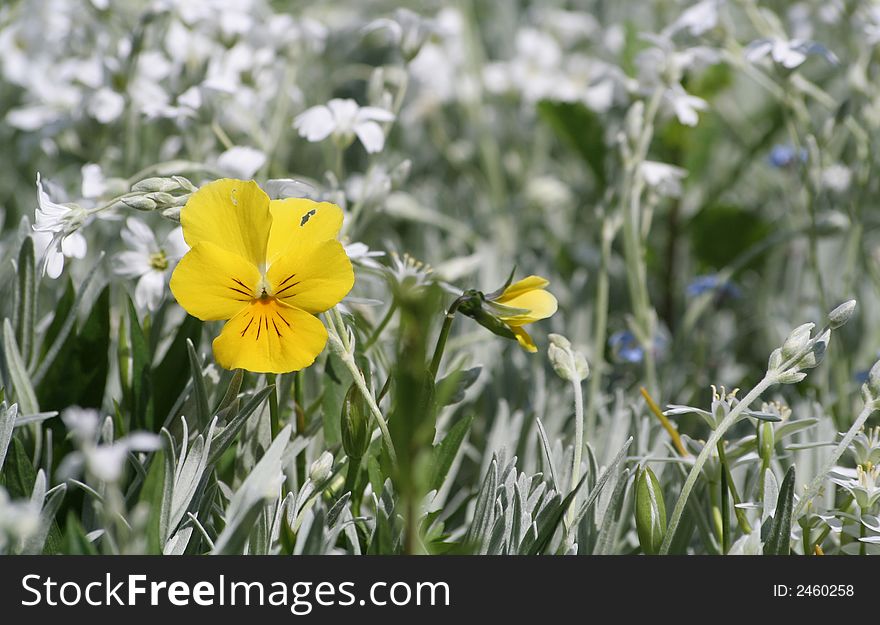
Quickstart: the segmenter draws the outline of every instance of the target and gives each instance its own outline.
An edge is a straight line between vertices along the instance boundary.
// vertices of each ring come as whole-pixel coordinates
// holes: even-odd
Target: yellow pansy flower
[[[558,302],[554,296],[544,289],[549,285],[549,281],[536,275],[532,275],[508,285],[498,296],[486,298],[495,305],[495,316],[507,326],[512,331],[520,345],[529,352],[537,352],[537,347],[532,338],[523,326],[551,316],[557,311]],[[505,308],[513,309],[506,312]]]
[[[354,281],[352,265],[342,246],[336,239],[343,220],[341,209],[333,204],[297,198],[271,200],[254,181],[221,179],[204,186],[192,195],[181,211],[181,223],[185,240],[191,248],[175,269],[170,282],[172,292],[180,305],[190,314],[204,321],[229,320],[212,343],[217,364],[229,369],[240,368],[255,372],[276,373],[295,371],[311,365],[327,343],[327,331],[315,315],[336,305],[352,288]]]

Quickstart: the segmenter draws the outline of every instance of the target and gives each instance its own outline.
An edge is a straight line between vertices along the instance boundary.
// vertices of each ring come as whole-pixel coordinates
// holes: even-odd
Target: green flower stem
[[[267,375],[267,384],[274,386],[268,397],[269,401],[271,432],[273,441],[281,429],[280,423],[278,395],[279,375]]]
[[[768,388],[774,384],[776,379],[775,375],[768,373],[728,414],[714,430],[698,456],[684,484],[671,516],[659,553],[663,555],[668,554],[670,548],[690,494],[693,489],[702,469],[709,457],[713,449],[717,449],[718,444],[724,434],[736,421],[747,408],[753,402]]]
[[[761,380],[728,414],[718,425],[697,457],[685,482],[671,517],[659,552],[662,556],[668,554],[688,498],[711,452],[712,448],[716,447],[724,434],[765,390],[777,383],[778,375],[794,366],[813,350],[817,342],[831,327],[827,325],[820,330],[797,352],[777,367],[767,372]],[[841,443],[844,450],[860,427],[859,420],[863,424],[870,413],[863,411],[850,431]],[[792,516],[793,522],[798,518],[802,503],[810,497],[805,497],[800,500],[798,508]],[[822,480],[818,476],[819,486]],[[869,404],[874,406],[874,401]]]
[[[350,343],[347,330],[343,319],[337,308],[334,307],[328,316],[331,322],[331,330],[342,345],[343,351],[340,357],[352,376],[355,383],[367,402],[371,412],[376,420],[392,464],[397,467],[397,458],[392,439],[386,422],[378,406],[372,391],[367,384],[363,373],[357,365],[354,359],[354,346]]]
[[[586,413],[586,438],[591,441],[595,432],[601,383],[605,368],[605,361],[604,356],[607,337],[607,325],[609,302],[609,277],[608,273],[611,253],[611,246],[616,233],[616,227],[609,217],[604,217],[601,234],[601,258],[597,278],[593,341],[593,369],[589,385],[589,396]]]
[[[573,462],[571,479],[570,492],[575,490],[580,480],[580,473],[584,443],[584,412],[583,395],[580,381],[575,375],[572,379],[572,385],[574,393],[575,407],[575,437],[573,455]],[[575,497],[570,506],[566,514],[567,520],[566,524],[569,532],[573,529],[572,526],[575,518],[576,510],[576,501],[577,497]]]
[[[386,327],[393,317],[393,316],[397,309],[397,301],[393,299],[386,313],[376,327],[372,334],[364,344],[363,351],[366,352],[375,344]]]
[[[646,107],[641,133],[636,139],[633,153],[624,155],[625,168],[621,190],[620,210],[623,216],[624,250],[628,288],[637,328],[636,334],[643,347],[644,355],[646,385],[651,393],[658,392],[656,368],[653,350],[654,316],[651,308],[647,285],[645,257],[645,248],[643,244],[641,195],[644,188],[644,181],[639,172],[639,167],[646,157],[654,131],[654,120],[659,109],[663,93],[662,89],[657,89],[651,97]]]
[[[734,506],[734,512],[738,524],[744,533],[748,534],[753,531],[745,515],[745,511],[737,507],[741,502],[727,459],[723,441],[718,441],[717,448],[720,462],[730,493]]]
[[[429,369],[432,381],[437,379],[436,378],[445,348],[453,320],[458,309],[465,297],[460,295],[450,306],[445,315],[444,322],[439,335]]]
[[[850,428],[835,448],[823,467],[809,485],[794,510],[792,517],[792,523],[796,522],[809,504],[819,491],[825,480],[827,475],[847,449],[854,438],[870,416],[880,407],[880,401],[874,399],[867,402]]]

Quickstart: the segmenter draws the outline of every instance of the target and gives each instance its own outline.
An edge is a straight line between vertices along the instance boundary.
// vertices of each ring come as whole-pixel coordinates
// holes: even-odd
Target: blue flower
[[[770,165],[776,168],[787,168],[793,166],[797,160],[802,163],[807,162],[808,154],[805,148],[797,150],[789,144],[777,144],[772,148],[768,157],[768,161]]]
[[[742,294],[741,290],[736,284],[731,281],[723,281],[715,274],[708,274],[695,277],[691,283],[686,288],[686,294],[690,297],[696,297],[704,293],[716,291],[720,297],[740,298]]]
[[[869,375],[869,370],[865,370],[856,372],[854,377],[857,384],[861,385],[867,382]]]
[[[609,345],[616,358],[621,361],[635,363],[642,361],[645,352],[639,343],[633,333],[627,330],[614,333],[609,339]]]

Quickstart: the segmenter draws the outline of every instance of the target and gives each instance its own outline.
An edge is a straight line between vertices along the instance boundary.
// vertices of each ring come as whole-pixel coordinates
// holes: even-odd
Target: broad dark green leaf
[[[596,114],[581,103],[560,102],[545,100],[538,104],[538,115],[553,129],[557,136],[573,148],[589,167],[601,187],[606,186],[607,178],[605,163],[607,150],[604,133],[604,125]]]
[[[187,354],[187,339],[191,340],[196,349],[200,344],[202,323],[194,317],[188,315],[181,324],[167,352],[158,366],[154,368],[152,376],[153,386],[153,404],[155,417],[152,430],[156,431],[169,413],[189,380],[189,360]]]

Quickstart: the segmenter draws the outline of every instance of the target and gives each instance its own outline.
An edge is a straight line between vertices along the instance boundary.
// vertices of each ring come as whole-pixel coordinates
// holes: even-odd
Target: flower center
[[[160,251],[154,253],[149,256],[149,264],[152,269],[159,271],[163,271],[167,269],[169,264],[165,252],[160,250]]]

